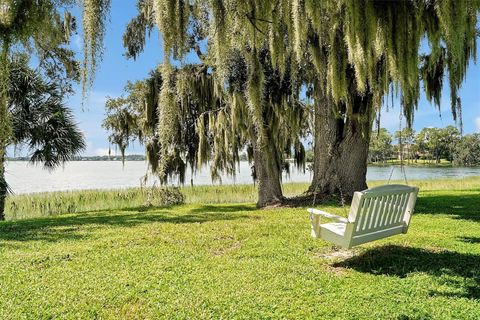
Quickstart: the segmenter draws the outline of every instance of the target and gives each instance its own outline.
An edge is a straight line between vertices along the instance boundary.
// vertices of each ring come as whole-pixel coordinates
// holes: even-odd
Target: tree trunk
[[[4,212],[5,204],[5,200],[7,193],[7,185],[5,179],[5,167],[6,147],[11,135],[11,126],[8,107],[9,72],[8,63],[9,42],[7,39],[3,39],[3,46],[0,55],[0,220],[5,220]]]
[[[5,204],[7,193],[7,185],[5,179],[5,153],[3,149],[3,147],[1,151],[0,149],[0,221],[6,220],[5,219]]]
[[[278,150],[274,150],[274,146],[270,143],[262,143],[255,139],[251,141],[255,141],[253,150],[255,174],[255,177],[258,182],[258,196],[257,207],[261,208],[269,205],[278,204],[284,200],[281,183],[281,166],[277,162],[276,157],[272,156]]]
[[[348,117],[346,121],[342,118],[335,116],[333,106],[331,101],[320,96],[316,100],[314,153],[313,179],[309,191],[321,195],[330,195],[335,194],[340,195],[347,199],[351,199],[355,191],[360,191],[367,188],[366,179],[369,143],[372,121],[367,115],[371,97],[367,96],[354,98],[354,112],[366,116],[362,121],[355,117]]]

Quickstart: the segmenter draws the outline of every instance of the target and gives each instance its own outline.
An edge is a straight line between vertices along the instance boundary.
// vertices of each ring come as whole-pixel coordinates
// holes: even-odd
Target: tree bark
[[[353,102],[354,117],[350,116],[345,119],[334,114],[332,101],[318,94],[316,101],[314,144],[314,154],[313,177],[309,192],[321,195],[339,195],[350,200],[355,191],[360,191],[367,188],[366,179],[370,134],[373,121],[369,115],[371,103],[371,96],[356,97]],[[358,117],[354,115],[361,115],[364,117]]]
[[[277,162],[276,157],[272,156],[278,151],[274,150],[274,146],[270,143],[261,141],[264,139],[251,139],[256,142],[253,145],[254,169],[255,178],[258,182],[258,196],[257,207],[260,208],[276,204],[282,203],[284,199],[281,182],[281,166]]]
[[[8,144],[9,139],[11,135],[11,126],[8,107],[9,74],[8,61],[9,43],[8,39],[3,39],[3,46],[0,55],[0,221],[5,219],[4,211],[5,207],[5,201],[7,193],[7,185],[5,179],[5,165],[6,147]]]
[[[272,166],[267,157],[266,154],[260,151],[254,151],[255,171],[256,176],[258,183],[258,196],[257,207],[261,208],[270,205],[277,204],[281,203],[284,199],[281,184],[281,172],[276,166]]]
[[[4,149],[0,150],[0,221],[4,221],[5,219],[5,205],[7,193],[7,187],[5,179],[5,154]]]

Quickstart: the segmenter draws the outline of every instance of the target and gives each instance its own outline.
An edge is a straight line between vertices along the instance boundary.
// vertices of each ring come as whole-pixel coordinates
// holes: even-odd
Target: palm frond
[[[22,59],[13,59],[11,63],[11,71],[9,110],[12,116],[13,134],[13,142],[18,145],[22,144],[26,146],[31,153],[30,160],[34,163],[41,162],[47,169],[52,169],[67,161],[71,160],[87,147],[84,138],[75,121],[71,110],[64,104],[62,90],[58,84],[44,80],[41,75],[32,70]]]

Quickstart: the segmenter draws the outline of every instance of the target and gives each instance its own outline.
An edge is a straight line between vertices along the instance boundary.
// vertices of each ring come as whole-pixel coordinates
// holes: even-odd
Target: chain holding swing
[[[403,176],[404,181],[406,185],[409,185],[404,164],[403,149],[402,123],[403,117],[403,105],[400,110],[399,119],[399,143],[400,165],[400,169]],[[341,183],[339,183],[338,189],[340,193],[340,199],[343,210],[346,212],[345,197],[341,187]],[[318,192],[318,185],[316,185],[314,191],[314,195],[312,203],[313,208],[316,204],[316,199]],[[388,178],[387,184],[390,184],[395,168],[395,166],[393,165]],[[339,181],[337,172],[335,167],[334,169],[335,173],[335,181]],[[378,116],[377,121],[378,131],[379,129],[380,116]],[[393,92],[392,94],[392,107],[393,105]],[[388,101],[387,104],[388,106]]]
[[[404,181],[406,185],[409,185],[404,164],[403,149],[403,145],[402,124],[403,114],[403,110],[401,107],[399,118],[399,146],[400,166],[400,170],[403,175]],[[391,184],[390,183],[395,167],[393,164],[389,177],[387,184]]]
[[[341,187],[341,183],[339,183],[338,188],[338,189],[340,193],[340,202],[343,210],[346,215],[348,213],[346,209],[345,200],[345,198]],[[316,185],[314,191],[314,195],[312,203],[312,207],[315,207],[316,203],[316,199],[318,191],[318,185]],[[339,181],[338,176],[336,169],[334,169],[335,173],[335,181]]]

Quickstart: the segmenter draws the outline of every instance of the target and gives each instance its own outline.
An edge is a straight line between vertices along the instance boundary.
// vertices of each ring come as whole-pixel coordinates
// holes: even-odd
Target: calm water
[[[147,165],[141,161],[126,162],[124,168],[121,162],[113,161],[111,162],[70,162],[63,167],[51,172],[44,170],[38,166],[34,166],[26,162],[11,162],[7,164],[7,172],[6,179],[16,194],[52,191],[87,189],[104,189],[134,187],[138,187],[147,170]],[[444,178],[460,178],[470,176],[480,176],[480,168],[426,168],[406,167],[406,171],[408,180]],[[223,177],[223,184],[239,184],[252,183],[249,163],[241,162],[238,174],[235,178]],[[392,169],[391,167],[368,167],[367,180],[387,180]],[[293,168],[290,176],[284,176],[284,182],[309,182],[311,178],[310,171],[300,172]],[[203,169],[193,177],[195,185],[207,185],[212,184],[209,169]],[[403,176],[399,167],[395,167],[392,180],[402,180]],[[189,185],[191,176],[189,173],[186,180]],[[148,183],[153,184],[154,180],[150,179]]]

